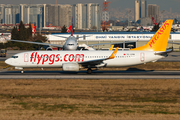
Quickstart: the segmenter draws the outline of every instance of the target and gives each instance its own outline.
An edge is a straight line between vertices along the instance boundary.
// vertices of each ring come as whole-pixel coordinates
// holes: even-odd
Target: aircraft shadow
[[[155,70],[147,70],[135,68],[129,68],[126,70],[92,70],[92,74],[115,74],[119,73],[120,74],[124,74],[129,73],[127,74],[132,73],[140,73],[138,74],[143,73],[152,72]],[[87,71],[84,70],[84,71],[73,72],[69,71],[48,71],[42,70],[40,71],[24,71],[23,75],[24,74],[34,74],[34,75],[38,74],[39,76],[39,74],[46,75],[44,74],[48,75],[52,75],[63,74],[87,74]],[[17,74],[22,72],[20,71],[2,71],[4,72],[0,72],[0,75],[7,74]]]

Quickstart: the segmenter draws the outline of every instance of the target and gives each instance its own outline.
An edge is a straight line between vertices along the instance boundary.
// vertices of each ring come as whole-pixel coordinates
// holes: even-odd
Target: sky
[[[180,0],[147,0],[147,4],[155,4],[159,5],[159,7],[160,11],[164,10],[169,11],[171,7],[172,8],[172,12],[176,12],[180,13]],[[55,4],[56,2],[56,0],[0,0],[0,4]],[[118,8],[122,10],[126,8],[134,8],[134,1],[136,0],[108,0],[106,1],[110,1],[112,2],[109,7],[110,9],[113,8]],[[102,5],[102,2],[103,4],[104,0],[57,0],[57,3],[60,4],[69,4],[86,3],[98,3]]]

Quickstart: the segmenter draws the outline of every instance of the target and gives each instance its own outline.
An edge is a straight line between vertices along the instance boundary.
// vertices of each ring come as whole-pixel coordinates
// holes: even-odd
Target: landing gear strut
[[[88,68],[87,73],[90,74],[92,73],[92,69],[90,68]]]

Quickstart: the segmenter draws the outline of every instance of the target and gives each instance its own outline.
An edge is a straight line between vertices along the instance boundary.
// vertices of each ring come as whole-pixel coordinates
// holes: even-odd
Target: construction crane
[[[102,11],[103,9],[102,14],[102,18],[101,29],[104,31],[108,31],[109,25],[110,27],[109,22],[109,4],[112,2],[108,2],[105,0],[103,3],[103,7]]]

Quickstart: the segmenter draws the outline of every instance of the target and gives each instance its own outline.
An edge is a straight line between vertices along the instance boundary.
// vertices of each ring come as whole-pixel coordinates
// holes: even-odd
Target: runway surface
[[[0,72],[0,79],[180,79],[180,71],[93,71],[93,73],[91,74],[87,74],[86,71],[74,72],[53,71],[24,71],[24,73],[21,73],[21,71],[2,71],[4,72]]]

